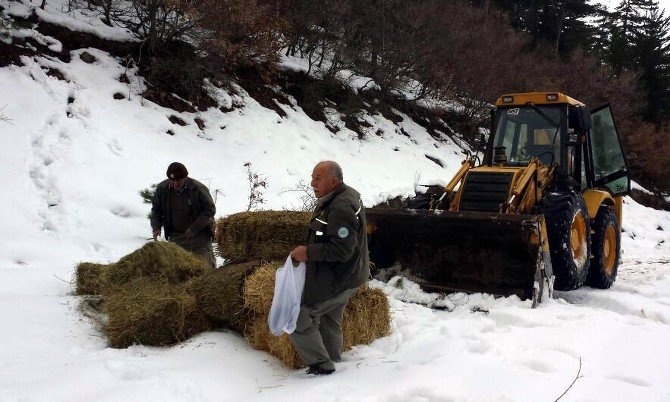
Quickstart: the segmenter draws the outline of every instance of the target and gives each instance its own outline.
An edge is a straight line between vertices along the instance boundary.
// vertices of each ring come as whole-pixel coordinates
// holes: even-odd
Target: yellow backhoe
[[[516,294],[523,299],[531,299],[534,306],[554,290],[573,290],[585,284],[600,288],[609,288],[616,278],[619,258],[622,214],[622,196],[630,192],[630,177],[610,106],[606,105],[591,111],[581,102],[563,94],[550,91],[502,95],[495,103],[488,140],[480,139],[486,145],[481,165],[476,157],[469,156],[447,186],[429,186],[425,194],[418,194],[405,209],[370,208],[366,211],[371,259],[377,269],[394,267],[429,291],[448,292],[481,292],[504,296]]]

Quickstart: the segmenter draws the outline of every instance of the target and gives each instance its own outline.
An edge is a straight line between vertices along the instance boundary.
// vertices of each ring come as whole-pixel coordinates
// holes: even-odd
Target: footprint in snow
[[[611,380],[619,381],[623,382],[642,387],[650,387],[652,384],[642,379],[630,376],[618,375],[613,375],[609,376],[604,377]]]
[[[556,371],[555,367],[543,361],[535,360],[530,360],[522,363],[522,365],[532,370],[543,373],[549,373],[554,372]]]

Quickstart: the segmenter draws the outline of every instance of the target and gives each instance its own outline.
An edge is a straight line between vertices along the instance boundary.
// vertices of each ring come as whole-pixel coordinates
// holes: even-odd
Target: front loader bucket
[[[449,292],[460,291],[471,293],[480,292],[506,296],[516,294],[521,298],[537,300],[538,281],[542,282],[543,274],[547,278],[551,277],[551,266],[546,246],[543,251],[542,217],[534,215],[517,215],[481,212],[465,212],[377,209],[366,209],[369,237],[370,257],[376,268],[384,268],[398,264],[408,278],[418,283],[427,291]]]

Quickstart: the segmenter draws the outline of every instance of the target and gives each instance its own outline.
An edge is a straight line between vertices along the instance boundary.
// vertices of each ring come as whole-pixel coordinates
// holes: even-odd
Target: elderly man
[[[333,161],[324,161],[317,164],[313,170],[311,184],[318,199],[309,227],[308,244],[296,247],[290,254],[295,260],[306,261],[307,269],[302,301],[295,331],[291,335],[291,340],[304,362],[309,365],[308,374],[319,375],[332,374],[335,370],[334,362],[339,361],[343,346],[342,321],[346,304],[355,292],[357,287],[363,284],[369,277],[369,263],[364,209],[358,192],[344,184],[342,171],[339,165]]]
[[[214,223],[215,205],[208,189],[202,183],[188,177],[188,172],[185,166],[178,162],[172,162],[167,169],[168,179],[158,184],[153,198],[150,219],[154,241],[160,236],[162,226],[166,239],[201,257],[214,269],[216,263],[212,247],[212,242]]]

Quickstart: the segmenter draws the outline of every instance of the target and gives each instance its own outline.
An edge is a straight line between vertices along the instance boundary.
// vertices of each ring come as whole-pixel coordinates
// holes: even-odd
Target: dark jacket
[[[310,222],[308,238],[306,279],[303,294],[303,304],[310,305],[332,298],[344,290],[358,287],[370,277],[365,212],[358,192],[342,183],[336,190],[319,200]]]
[[[188,202],[190,206],[190,214],[192,221],[189,228],[194,235],[204,230],[211,236],[213,235],[215,208],[214,202],[206,186],[194,179],[187,177],[185,183],[186,189],[184,190],[188,196]],[[172,191],[169,180],[165,180],[158,185],[152,200],[152,207],[150,217],[151,226],[153,230],[157,230],[163,227],[165,238],[169,240],[173,233],[173,229],[171,224],[170,201],[170,191]]]

